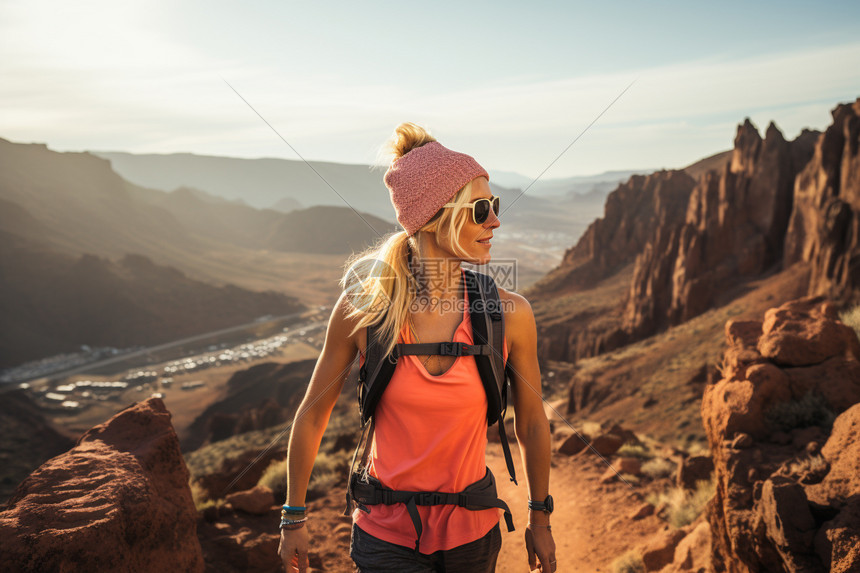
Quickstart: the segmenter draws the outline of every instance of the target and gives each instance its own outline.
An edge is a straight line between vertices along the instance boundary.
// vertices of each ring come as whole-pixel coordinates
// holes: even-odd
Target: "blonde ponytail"
[[[422,245],[430,241],[463,259],[469,255],[459,244],[458,237],[470,214],[469,209],[453,208],[442,208],[420,229],[410,238],[405,231],[391,233],[363,252],[353,255],[346,261],[344,273],[339,283],[352,307],[347,317],[358,317],[353,333],[370,325],[377,325],[380,343],[384,345],[386,354],[392,351],[419,291],[419,285],[414,273],[422,261]],[[380,156],[392,157],[392,162],[412,150],[436,139],[421,126],[408,122],[397,126],[393,135],[380,149]],[[460,205],[469,204],[471,197],[471,181],[455,193],[450,202]]]

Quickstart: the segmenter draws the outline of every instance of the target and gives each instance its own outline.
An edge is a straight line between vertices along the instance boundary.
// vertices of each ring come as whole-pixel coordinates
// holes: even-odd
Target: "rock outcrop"
[[[747,277],[759,275],[782,260],[784,236],[789,223],[795,177],[812,156],[817,132],[805,130],[792,142],[787,142],[777,127],[771,122],[763,140],[748,118],[738,129],[731,161],[719,171],[710,171],[699,177],[686,205],[686,214],[681,221],[668,220],[653,232],[637,259],[624,319],[624,329],[637,339],[649,335],[666,326],[683,322],[711,308],[720,293]]]
[[[860,98],[852,104],[841,104],[832,111],[833,124],[827,128],[816,145],[814,156],[798,177],[794,189],[794,206],[787,233],[784,259],[786,266],[799,261],[808,261],[811,265],[810,294],[824,294],[835,299],[843,299],[860,288],[860,153]]]
[[[696,181],[682,170],[663,170],[646,176],[634,175],[607,196],[603,218],[598,219],[591,224],[575,246],[565,253],[562,263],[533,287],[530,291],[540,294],[589,288],[626,265],[632,263],[648,242],[661,228],[679,226],[683,221],[688,198]]]
[[[168,412],[160,398],[151,398],[127,408],[81,436],[74,448],[46,462],[22,482],[0,515],[0,550],[5,571],[62,571],[70,569],[92,571],[204,571],[204,561],[196,533],[196,513],[188,483],[189,477]]]
[[[737,573],[765,571],[860,571],[860,428],[860,342],[853,330],[839,322],[833,305],[822,298],[805,298],[767,311],[763,322],[731,320],[726,326],[727,349],[724,354],[721,380],[705,389],[702,405],[702,415],[715,465],[716,493],[707,513],[711,529],[712,565],[715,571]]]
[[[860,98],[855,103],[838,105],[833,111],[833,124],[823,133],[806,129],[789,142],[772,122],[762,137],[749,119],[738,127],[730,160],[714,162],[697,171],[695,180],[685,171],[660,171],[647,176],[635,176],[608,195],[604,217],[592,223],[575,247],[567,251],[561,264],[527,291],[541,320],[539,355],[544,359],[574,361],[612,350],[681,323],[734,299],[748,283],[801,262],[809,266],[810,276],[806,294],[823,295],[840,302],[860,300]],[[591,289],[596,294],[622,275],[627,289],[622,302],[583,303],[573,294]],[[788,293],[778,303],[796,296]]]

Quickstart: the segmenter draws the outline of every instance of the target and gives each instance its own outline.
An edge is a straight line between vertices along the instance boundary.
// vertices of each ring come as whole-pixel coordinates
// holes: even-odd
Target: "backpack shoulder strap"
[[[508,471],[512,481],[516,484],[516,474],[507,438],[504,421],[507,403],[507,372],[504,356],[504,316],[498,289],[492,277],[465,268],[466,287],[469,298],[469,308],[474,344],[488,344],[492,349],[491,355],[476,355],[475,359],[487,396],[488,405],[487,416],[488,424],[498,423],[499,433]]]
[[[384,356],[384,347],[379,338],[378,326],[381,322],[367,327],[367,337],[365,361],[359,372],[358,389],[358,398],[362,425],[366,424],[373,415],[376,407],[396,368],[397,358],[397,352]]]

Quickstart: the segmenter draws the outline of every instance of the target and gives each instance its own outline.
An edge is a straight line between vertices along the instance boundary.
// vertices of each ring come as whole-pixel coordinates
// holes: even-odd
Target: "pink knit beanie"
[[[489,179],[487,171],[471,156],[448,149],[434,140],[412,150],[393,161],[384,176],[384,181],[390,192],[390,198],[396,212],[397,219],[410,237],[432,218],[435,213],[446,203],[466,184],[476,177],[483,176]]]

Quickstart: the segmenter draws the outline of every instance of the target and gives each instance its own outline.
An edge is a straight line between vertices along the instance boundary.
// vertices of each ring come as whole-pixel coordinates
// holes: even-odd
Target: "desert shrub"
[[[816,425],[829,429],[832,425],[836,415],[831,411],[823,395],[809,391],[801,399],[778,403],[774,405],[765,411],[765,419],[772,426],[782,431],[789,431],[795,428],[801,428]]]
[[[273,460],[265,470],[258,481],[258,485],[263,485],[272,490],[275,494],[276,500],[286,496],[286,460]]]
[[[634,474],[623,472],[619,472],[619,479],[624,483],[634,486],[640,484],[640,477]]]
[[[346,473],[344,465],[348,463],[349,453],[345,452],[332,453],[320,452],[316,458],[307,489],[309,499],[314,499],[328,493]],[[286,496],[286,460],[273,460],[262,474],[258,484],[267,486],[274,492],[277,498]]]
[[[195,507],[198,512],[201,512],[210,507],[221,507],[226,503],[224,499],[213,500],[209,498],[209,494],[200,484],[193,480],[189,480],[189,486],[191,490],[192,497]]]
[[[187,466],[193,477],[217,473],[226,459],[230,459],[238,457],[250,450],[262,451],[288,436],[289,424],[235,435],[223,440],[209,444],[183,455]]]
[[[641,473],[653,479],[658,479],[671,476],[675,472],[677,465],[669,459],[659,457],[655,457],[643,463],[641,469]]]
[[[853,329],[860,338],[860,303],[852,308],[844,311],[840,314],[840,320],[845,324]]]
[[[646,573],[646,568],[641,553],[636,550],[630,550],[613,561],[611,565],[611,569],[613,573]]]
[[[347,463],[350,456],[347,452],[341,452],[334,454],[324,452],[320,452],[317,457],[309,480],[308,489],[309,496],[318,496],[326,494],[329,490],[335,486],[346,470],[343,466]]]
[[[655,506],[666,505],[666,519],[672,527],[679,529],[693,522],[702,512],[713,497],[715,489],[715,482],[713,478],[709,480],[697,480],[695,489],[690,491],[680,487],[673,487],[662,493],[649,495],[645,500]]]
[[[644,461],[652,459],[655,455],[644,444],[624,443],[615,454],[624,457],[633,457]]]

